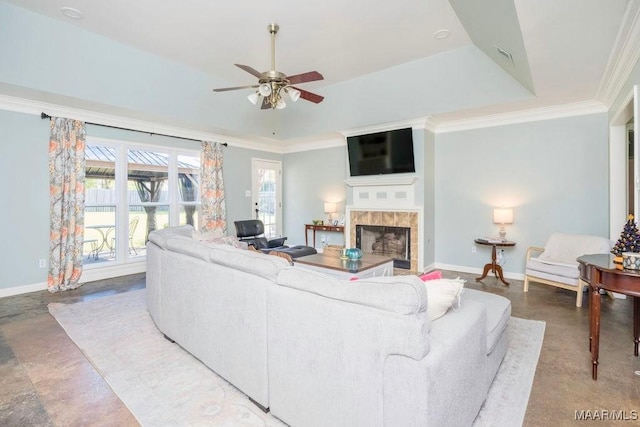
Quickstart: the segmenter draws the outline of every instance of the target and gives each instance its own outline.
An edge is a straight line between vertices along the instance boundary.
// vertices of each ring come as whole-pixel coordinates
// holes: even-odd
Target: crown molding
[[[89,110],[80,109],[38,101],[31,100],[0,94],[0,109],[39,116],[43,112],[51,116],[66,117],[87,122],[118,127],[155,134],[160,134],[197,140],[227,142],[230,146],[269,152],[282,153],[283,149],[281,141],[260,138],[260,142],[255,142],[242,138],[194,130],[173,126],[169,126],[155,122],[129,118],[115,115],[101,113]]]
[[[636,1],[630,1],[628,5],[606,68],[602,78],[596,95],[596,99],[601,101],[606,105],[610,107],[619,95],[635,66],[640,58],[640,2]]]
[[[599,101],[590,101],[517,111],[458,120],[442,121],[432,116],[352,129],[340,132],[340,136],[326,135],[305,139],[282,141],[259,137],[254,140],[200,131],[114,115],[10,96],[0,94],[0,109],[39,116],[43,112],[53,116],[67,117],[89,122],[147,132],[194,139],[227,142],[230,146],[280,154],[284,154],[345,146],[345,137],[409,127],[415,130],[424,129],[436,134],[468,130],[536,121],[607,112],[607,106]]]
[[[516,111],[511,112],[477,117],[466,119],[443,122],[439,123],[436,129],[436,133],[444,133],[515,124],[520,123],[554,119],[607,112],[607,108],[602,102],[596,101],[585,101],[576,103],[559,105]]]
[[[414,130],[421,129],[425,129],[426,125],[426,118],[419,118],[417,119],[413,119],[393,122],[356,128],[340,131],[341,134],[345,137],[368,134],[406,128],[410,127]]]
[[[429,116],[424,119],[425,125],[425,130],[427,130],[435,134],[438,126],[441,122],[437,119],[431,116]]]

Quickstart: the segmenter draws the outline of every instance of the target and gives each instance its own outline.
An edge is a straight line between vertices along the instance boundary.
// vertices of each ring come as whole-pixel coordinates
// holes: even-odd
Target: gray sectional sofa
[[[160,331],[180,345],[275,416],[293,426],[337,425],[352,426],[466,426],[472,423],[481,407],[506,351],[506,328],[511,308],[509,300],[496,295],[465,289],[459,307],[433,322],[427,318],[427,292],[423,282],[415,276],[395,276],[347,282],[291,266],[282,258],[222,245],[206,245],[192,238],[193,228],[186,226],[155,231],[150,234],[147,249],[147,288],[148,310]]]

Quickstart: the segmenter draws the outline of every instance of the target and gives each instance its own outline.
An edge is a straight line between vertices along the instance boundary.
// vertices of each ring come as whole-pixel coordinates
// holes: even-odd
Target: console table
[[[305,245],[308,246],[308,231],[311,230],[313,231],[313,247],[316,248],[316,231],[335,232],[344,233],[344,226],[322,225],[305,224]]]
[[[497,262],[497,252],[496,247],[511,247],[516,245],[516,243],[512,241],[505,241],[497,242],[491,241],[484,239],[475,239],[474,242],[479,245],[492,246],[492,258],[491,262],[485,265],[482,276],[474,280],[479,281],[484,279],[490,271],[493,272],[496,277],[506,285],[509,286],[510,284],[504,280],[502,267]]]
[[[634,355],[639,356],[640,336],[640,271],[623,269],[621,265],[613,263],[613,255],[607,254],[600,254],[596,255],[585,255],[576,259],[579,264],[580,278],[589,284],[589,304],[590,326],[589,347],[592,359],[592,379],[597,381],[597,372],[599,353],[599,343],[601,308],[601,300],[600,289],[624,294],[633,298],[633,329]]]

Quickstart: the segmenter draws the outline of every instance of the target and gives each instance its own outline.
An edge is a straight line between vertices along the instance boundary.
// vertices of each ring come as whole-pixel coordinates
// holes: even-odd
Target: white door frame
[[[609,192],[610,204],[609,211],[610,233],[609,237],[615,241],[619,238],[620,232],[627,218],[628,165],[627,138],[626,124],[633,116],[634,124],[634,162],[633,167],[634,171],[634,189],[635,193],[633,210],[635,219],[638,220],[640,213],[640,159],[638,127],[639,119],[638,115],[640,102],[639,89],[636,84],[621,104],[619,109],[613,117],[610,124],[609,141],[609,173],[610,177]]]
[[[252,158],[252,175],[251,184],[252,188],[251,195],[251,210],[250,217],[255,220],[256,216],[256,209],[258,201],[258,196],[259,192],[257,170],[260,167],[267,169],[272,169],[276,171],[276,184],[275,195],[276,199],[275,208],[275,219],[276,229],[275,236],[267,236],[270,237],[282,236],[282,211],[282,162],[277,160],[272,160],[256,158]]]

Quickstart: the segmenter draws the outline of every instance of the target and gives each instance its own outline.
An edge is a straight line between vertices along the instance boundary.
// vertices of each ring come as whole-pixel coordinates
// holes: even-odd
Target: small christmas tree
[[[640,252],[640,233],[634,220],[634,216],[630,214],[619,239],[613,247],[611,251],[617,257],[622,257],[622,252]]]

